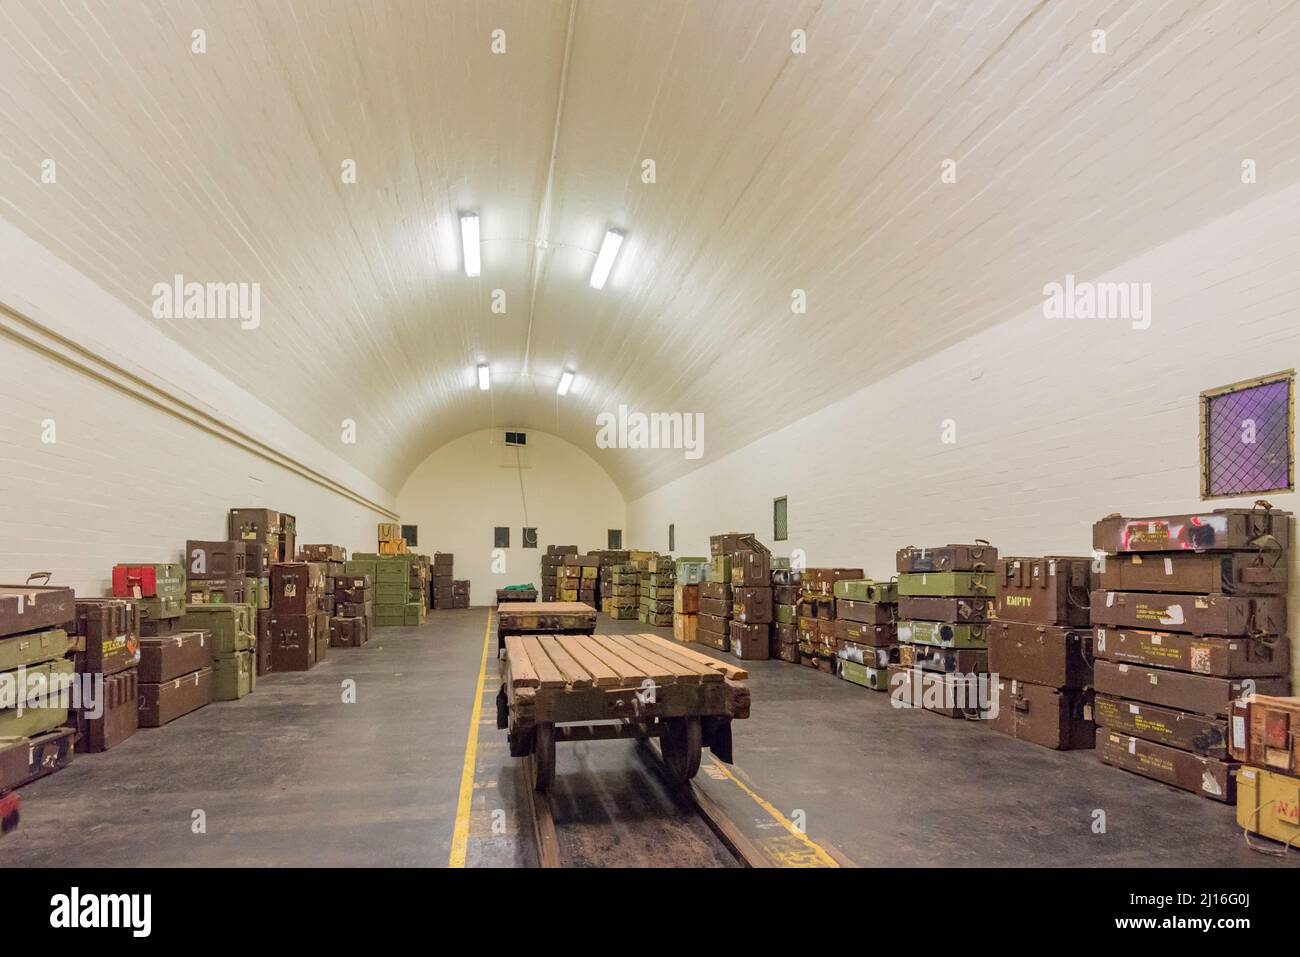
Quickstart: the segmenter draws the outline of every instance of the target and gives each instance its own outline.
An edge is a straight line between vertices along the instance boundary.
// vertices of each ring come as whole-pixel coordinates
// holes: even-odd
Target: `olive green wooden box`
[[[248,604],[221,604],[217,605],[191,604],[182,618],[182,627],[191,630],[204,630],[209,633],[214,656],[231,655],[248,651],[255,647],[256,621],[256,612],[253,606]]]
[[[921,573],[902,573],[898,576],[897,595],[909,597],[984,597],[991,598],[995,597],[996,576],[989,572],[925,572]]]
[[[68,635],[63,629],[49,629],[41,631],[0,639],[0,672],[62,658],[68,651]]]

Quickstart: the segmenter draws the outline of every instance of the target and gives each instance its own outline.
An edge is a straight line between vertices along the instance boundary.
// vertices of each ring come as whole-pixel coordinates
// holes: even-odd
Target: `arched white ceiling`
[[[146,316],[154,283],[172,278],[262,283],[262,328],[244,332],[232,323],[161,322],[166,333],[321,440],[336,446],[342,419],[357,419],[361,441],[338,451],[392,490],[437,446],[490,425],[545,429],[589,450],[631,499],[696,465],[681,454],[597,450],[595,414],[618,407],[706,414],[706,461],[1040,301],[1043,282],[1097,272],[1300,176],[1300,6],[1276,3],[986,0],[982,3],[818,0],[517,0],[61,3],[9,0],[0,5],[0,213]],[[609,286],[597,293],[586,284],[598,244],[610,225],[628,234]],[[469,280],[460,269],[458,211],[482,215],[482,277]],[[573,393],[558,399],[555,379],[567,364],[579,372]],[[473,367],[481,356],[492,364],[492,391],[477,390]],[[1256,160],[1259,184],[1242,184],[1240,163]],[[792,289],[806,290],[807,315],[791,314]],[[506,291],[506,315],[490,312],[492,289]],[[940,182],[941,163],[957,160],[957,183]],[[807,30],[807,53],[792,53],[792,30]],[[41,182],[42,161],[57,161],[57,183]],[[346,159],[356,160],[357,184],[339,181]],[[207,53],[191,52],[193,30],[206,30]],[[655,160],[657,183],[642,183],[642,160]],[[506,53],[490,51],[495,29],[505,30]],[[1106,53],[1092,51],[1096,28],[1106,29]]]

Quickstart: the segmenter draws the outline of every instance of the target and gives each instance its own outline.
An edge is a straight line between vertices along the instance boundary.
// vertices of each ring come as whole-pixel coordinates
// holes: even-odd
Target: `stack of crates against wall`
[[[271,569],[270,668],[274,672],[308,670],[327,656],[329,643],[329,616],[325,599],[325,581],[328,565],[322,562],[285,562],[273,564]]]
[[[455,608],[454,563],[454,555],[450,553],[435,552],[430,568],[431,577],[430,586],[432,598],[432,608],[440,610]]]
[[[549,545],[546,552],[541,559],[541,602],[552,602],[559,601],[559,575],[565,555],[578,554],[578,548],[574,545]]]
[[[563,562],[559,569],[559,583],[560,601],[582,602],[596,607],[596,588],[599,569],[599,558],[593,555],[564,555]]]
[[[834,624],[839,674],[843,679],[873,690],[888,691],[888,666],[899,661],[897,638],[898,600],[897,582],[862,579],[841,579],[834,582]]]
[[[368,642],[373,625],[375,584],[377,573],[377,560],[360,560],[355,557],[343,563],[342,574],[335,576],[333,583],[333,615],[329,620],[329,647],[360,647]]]
[[[801,664],[832,674],[838,673],[840,659],[838,655],[840,644],[837,634],[835,586],[838,581],[866,579],[862,568],[817,567],[802,569],[801,574],[799,599],[796,605],[796,622]]]
[[[103,675],[102,708],[77,708],[74,712],[76,731],[75,750],[81,752],[102,752],[133,736],[139,725],[139,660],[140,652],[139,611],[134,601],[115,598],[77,599],[75,606],[76,617],[70,628],[73,635],[73,659],[77,675]],[[4,772],[0,769],[0,790],[4,789]],[[4,652],[0,649],[0,667],[4,666]],[[0,751],[0,767],[6,759]],[[44,595],[37,594],[38,601],[44,601]]]
[[[605,611],[607,601],[612,595],[614,569],[618,563],[611,561],[607,562],[602,554],[597,583],[597,606],[599,610]]]
[[[346,584],[347,548],[331,544],[313,544],[300,546],[298,558],[302,560],[324,565],[324,586],[319,607],[326,616],[324,636],[326,647],[352,646],[353,642],[336,638],[336,634],[351,636],[357,634],[368,635],[368,624],[363,620],[359,622],[347,621],[341,625],[335,624],[345,617],[340,612],[338,594],[340,584]],[[365,643],[363,639],[355,644]]]
[[[732,611],[731,566],[731,553],[721,551],[722,545],[720,540],[727,536],[710,536],[710,561],[704,573],[704,580],[699,583],[699,615],[696,625],[696,641],[715,649],[730,651],[730,626]]]
[[[188,630],[206,632],[209,638],[212,663],[212,700],[220,701],[238,700],[255,691],[257,674],[256,663],[256,610],[251,604],[237,603],[190,603],[181,621],[182,627]]]
[[[1231,508],[1202,513],[1141,518],[1111,515],[1094,524],[1093,588],[1089,601],[1094,628],[1094,710],[1099,760],[1218,801],[1234,802],[1241,781],[1239,761],[1246,760],[1257,769],[1244,798],[1250,807],[1248,827],[1258,828],[1273,812],[1255,801],[1279,797],[1277,778],[1260,776],[1260,770],[1284,772],[1274,751],[1291,720],[1273,700],[1290,695],[1290,653],[1286,625],[1291,515],[1260,502],[1254,509]],[[1261,704],[1238,705],[1238,700],[1252,693]]]
[[[705,578],[709,564],[708,559],[703,557],[679,557],[675,563],[675,579],[673,603],[673,626],[675,639],[682,642],[695,642],[697,638],[699,615],[700,587]]]
[[[897,552],[899,619],[897,630],[899,661],[889,666],[891,690],[900,706],[918,707],[953,718],[993,718],[997,713],[996,692],[988,674],[988,649],[989,623],[974,616],[992,614],[995,607],[997,549],[981,539],[972,544],[955,544],[930,548],[904,547]]]
[[[69,636],[64,626],[75,619],[74,594],[70,588],[0,585],[0,680],[15,690],[26,687],[19,679],[19,669],[25,669],[29,683],[34,675],[57,681],[69,681],[75,670],[74,661],[64,657],[69,651]],[[69,726],[69,711],[55,700],[52,707],[22,708],[0,705],[0,794],[66,766],[75,752],[73,728]],[[45,768],[41,759],[48,759],[51,765]]]
[[[741,548],[731,554],[732,616],[729,628],[731,653],[742,660],[764,660],[769,658],[773,618],[773,588],[771,582],[771,554],[765,549]]]
[[[460,609],[468,608],[470,605],[470,580],[453,580],[453,607]]]
[[[797,664],[800,663],[798,620],[798,606],[802,581],[802,570],[791,568],[788,558],[779,565],[774,557],[771,575],[773,610],[773,624],[769,647],[769,658]]]
[[[642,559],[639,584],[639,598],[638,619],[645,624],[661,627],[671,627],[673,623],[673,605],[675,578],[675,569],[672,556],[656,555]]]
[[[629,561],[611,566],[607,596],[603,599],[602,610],[614,620],[634,620],[638,617],[639,607],[639,586],[640,576],[635,564]]]
[[[271,641],[269,628],[271,616],[270,585],[271,565],[281,560],[280,546],[283,524],[279,512],[267,509],[238,508],[230,510],[228,520],[228,538],[244,542],[245,562],[244,601],[257,607],[258,666],[262,675],[269,672]]]
[[[172,634],[181,630],[180,619],[186,611],[186,577],[181,565],[169,563],[151,564],[121,563],[112,568],[112,590],[114,597],[134,600],[139,610],[141,636],[154,637]]]
[[[1093,692],[1093,633],[1089,606],[1094,558],[1087,556],[1001,557],[996,560],[996,620],[987,622],[987,610],[976,598],[956,601],[964,620],[983,623],[988,631],[987,669],[996,682],[998,708],[990,723],[994,730],[1053,749],[1091,749],[1096,743]]]
[[[409,613],[409,606],[418,605],[420,609],[417,622],[425,620],[431,603],[434,592],[432,584],[431,563],[416,554],[411,554],[408,573],[408,585],[407,604]]]
[[[138,612],[141,637],[139,641],[140,663],[137,670],[138,726],[157,727],[210,703],[213,693],[211,640],[203,630],[187,630],[181,623],[186,610],[186,582],[184,568],[176,564],[142,564],[127,563],[114,566],[112,573],[113,597],[133,600]]]
[[[605,600],[612,595],[614,567],[627,563],[630,559],[630,552],[626,550],[605,550],[590,551],[588,554],[598,556],[599,564],[596,591],[596,605],[597,609],[603,609]]]
[[[582,567],[579,563],[580,555],[564,555],[558,570],[558,601],[575,602],[579,600],[579,592],[582,576]]]
[[[182,564],[186,577],[186,602],[192,604],[253,603],[246,596],[247,585],[246,546],[242,540],[215,541],[189,540],[182,558]],[[256,585],[252,599],[256,600]]]
[[[344,567],[350,570],[372,565],[374,570],[373,583],[373,626],[377,628],[420,624],[426,611],[424,600],[412,602],[410,598],[412,566],[419,566],[413,554],[397,555],[380,555],[376,553],[359,553]]]
[[[415,554],[415,558],[421,569],[424,584],[421,597],[427,611],[433,609],[434,588],[433,583],[433,574],[432,557],[424,554]]]
[[[401,534],[401,526],[397,523],[378,523],[378,555],[404,555],[409,553],[408,545]]]

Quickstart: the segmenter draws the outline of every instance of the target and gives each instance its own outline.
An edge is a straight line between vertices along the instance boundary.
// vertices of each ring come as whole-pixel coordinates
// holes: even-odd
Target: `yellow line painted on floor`
[[[839,868],[839,863],[819,845],[802,832],[776,808],[746,785],[720,762],[712,760],[709,763],[752,799],[775,820],[806,847],[824,866]]]
[[[470,822],[470,816],[479,729],[490,643],[493,612],[489,608],[481,663],[470,721],[459,793],[458,805],[448,866],[455,868],[464,868],[466,863]]]

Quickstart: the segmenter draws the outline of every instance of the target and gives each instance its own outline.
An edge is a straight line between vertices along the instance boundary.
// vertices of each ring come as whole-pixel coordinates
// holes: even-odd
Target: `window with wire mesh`
[[[612,550],[622,550],[622,530],[611,529],[607,531],[607,549]]]
[[[668,550],[670,553],[675,551],[675,524],[670,524],[668,531]]]
[[[1207,498],[1294,490],[1293,449],[1293,403],[1294,371],[1206,392],[1201,395],[1202,435],[1202,497]]]
[[[536,527],[524,527],[522,530],[522,536],[521,540],[523,548],[538,548],[538,542],[537,531]]]
[[[415,525],[401,525],[401,534],[407,545],[413,547],[418,547],[418,527]]]
[[[787,541],[788,533],[787,510],[787,498],[783,496],[774,500],[773,525],[773,540],[778,541]]]
[[[510,531],[509,527],[495,527],[494,532],[494,547],[499,548],[510,548]]]

